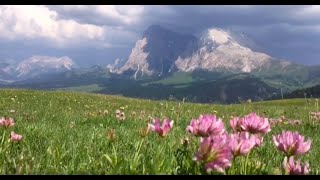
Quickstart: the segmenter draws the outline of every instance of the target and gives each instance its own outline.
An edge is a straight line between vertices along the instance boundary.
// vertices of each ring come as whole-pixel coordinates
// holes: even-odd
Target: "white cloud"
[[[16,46],[31,47],[27,51],[43,52],[45,48],[58,51],[70,50],[78,58],[86,59],[84,56],[94,50],[98,50],[109,55],[113,53],[126,57],[120,52],[129,52],[136,40],[140,38],[144,30],[149,26],[153,24],[158,24],[178,32],[189,33],[196,35],[209,27],[233,28],[247,33],[249,37],[253,35],[257,40],[267,45],[269,49],[275,50],[295,42],[303,44],[306,48],[300,48],[306,50],[314,48],[314,44],[319,38],[320,28],[320,24],[318,20],[320,17],[320,6],[303,6],[283,5],[279,6],[271,5],[267,6],[261,5],[252,6],[250,5],[238,6],[226,5],[228,6],[188,5],[150,5],[146,6],[134,5],[62,5],[34,6],[29,5],[25,6],[0,6],[0,41],[7,50],[0,50],[0,54],[13,54],[22,53],[17,51]],[[2,39],[12,40],[11,43]],[[279,46],[274,46],[275,43],[279,43]],[[11,47],[13,53],[9,53]],[[309,53],[301,52],[304,55]],[[286,53],[290,55],[292,51]],[[54,48],[62,47],[58,49]]]
[[[95,10],[100,14],[105,17],[110,17],[120,21],[128,25],[136,23],[139,20],[144,8],[143,6],[124,6],[106,5],[103,5],[99,6],[95,6]]]
[[[320,18],[320,5],[313,5],[311,6],[307,6],[302,9],[301,10],[296,12],[297,17],[306,18]]]
[[[95,25],[87,24],[81,24],[71,19],[67,20],[57,18],[58,14],[54,11],[49,9],[45,6],[23,5],[15,6],[0,6],[0,38],[12,40],[18,40],[45,39],[53,42],[59,46],[63,46],[72,42],[84,40],[101,41],[103,40],[105,35],[104,28]]]

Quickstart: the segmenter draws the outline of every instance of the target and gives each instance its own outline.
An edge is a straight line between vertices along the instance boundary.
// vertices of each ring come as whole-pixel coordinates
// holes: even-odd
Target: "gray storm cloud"
[[[32,56],[34,52],[53,55],[65,55],[71,57],[79,64],[89,65],[94,63],[105,64],[109,63],[118,57],[123,58],[129,55],[130,51],[136,40],[138,40],[145,29],[152,24],[159,24],[174,31],[198,35],[207,28],[212,27],[228,28],[244,32],[264,48],[266,52],[275,57],[291,60],[298,63],[309,64],[319,64],[320,48],[317,44],[320,40],[320,6],[261,6],[215,6],[189,5],[165,6],[161,5],[135,6],[113,6],[109,5],[97,6],[62,6],[40,6],[28,7],[21,6],[16,8],[6,7],[0,7],[0,17],[5,18],[0,24],[0,34],[7,37],[0,37],[2,39],[1,46],[6,50],[0,50],[0,60],[10,57],[18,60],[23,57]],[[43,17],[39,18],[39,14],[29,15],[28,11],[38,10]],[[20,41],[25,41],[26,37],[29,41],[24,43],[33,45],[21,45]],[[15,52],[23,48],[25,52]],[[36,28],[28,30],[31,26]]]

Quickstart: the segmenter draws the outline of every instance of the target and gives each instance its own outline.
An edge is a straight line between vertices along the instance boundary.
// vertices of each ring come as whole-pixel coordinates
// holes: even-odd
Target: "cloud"
[[[313,5],[311,6],[307,6],[301,9],[301,11],[298,11],[294,14],[296,14],[297,18],[299,18],[299,20],[304,20],[309,19],[314,20],[314,18],[320,18],[320,6],[318,5]]]
[[[81,40],[102,41],[104,37],[104,28],[97,26],[89,24],[81,24],[71,19],[65,20],[61,19],[57,19],[58,13],[51,10],[44,6],[39,6],[30,5],[26,6],[0,6],[0,37],[4,39],[11,40],[22,40],[39,39],[43,39],[48,40],[58,45],[63,45],[73,41]]]
[[[276,58],[282,58],[305,64],[319,64],[320,49],[317,45],[320,40],[320,24],[318,20],[320,17],[320,6],[294,6],[290,5],[276,6],[225,6],[167,6],[169,12],[174,12],[167,16],[163,13],[160,20],[157,15],[153,16],[153,23],[159,23],[167,27],[181,32],[192,33],[198,35],[204,30],[211,27],[232,28],[230,29],[241,31],[245,33],[264,47],[265,51]],[[152,9],[157,7],[150,7],[148,11],[152,12]]]
[[[94,24],[99,26],[103,25],[108,26],[133,25],[137,24],[141,20],[141,16],[144,10],[144,6],[136,5],[129,6],[127,5],[118,6],[114,5],[87,5],[89,6],[81,5],[64,5],[60,6],[49,6],[47,7],[59,13],[59,18],[66,19],[74,19],[81,23],[87,23]]]
[[[55,47],[57,55],[62,52],[76,54],[77,58],[85,57],[84,53],[90,53],[91,60],[98,57],[102,63],[109,59],[113,60],[117,53],[122,57],[130,55],[123,52],[129,52],[136,40],[140,38],[144,30],[152,24],[158,24],[175,31],[197,35],[206,29],[212,27],[229,28],[243,32],[265,47],[266,51],[273,56],[309,64],[317,63],[320,55],[320,49],[317,45],[320,40],[320,5],[311,6],[303,5],[299,6],[293,5],[246,5],[242,6],[218,5],[150,5],[146,6],[136,5],[129,6],[107,5],[69,5],[65,6],[55,5],[47,6],[0,6],[0,38],[18,44],[19,42],[28,43],[33,46],[33,51],[47,47]],[[87,57],[78,61],[87,61]],[[67,47],[74,50],[66,51]],[[100,62],[98,59],[91,62]],[[6,47],[9,43],[3,43]],[[54,55],[53,50],[49,52]],[[90,51],[83,51],[90,48]],[[93,54],[101,54],[96,56]]]

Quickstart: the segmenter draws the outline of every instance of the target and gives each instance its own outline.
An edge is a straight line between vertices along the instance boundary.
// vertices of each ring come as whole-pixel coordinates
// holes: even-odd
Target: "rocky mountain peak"
[[[195,36],[172,31],[157,25],[152,25],[144,32],[142,38],[137,41],[127,61],[116,73],[131,73],[135,78],[147,75],[156,75],[160,76],[175,71],[193,71],[198,69],[210,71],[225,70],[235,72],[251,72],[256,70],[269,63],[272,59],[269,55],[255,51],[259,47],[249,38],[245,34],[229,30],[225,30],[220,28],[210,28],[203,32],[199,38],[196,38]]]
[[[186,35],[171,31],[160,26],[156,25],[152,25],[144,32],[142,38],[136,42],[135,46],[132,51],[127,61],[123,67],[121,67],[118,73],[123,73],[127,71],[131,71],[135,77],[147,75],[156,75],[160,76],[170,72],[176,70],[174,62],[179,56],[188,56],[196,49],[197,45],[197,38],[192,35]]]

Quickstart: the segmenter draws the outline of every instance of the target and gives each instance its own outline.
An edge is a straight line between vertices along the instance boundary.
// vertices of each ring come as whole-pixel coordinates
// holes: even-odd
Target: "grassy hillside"
[[[83,76],[79,77],[74,75],[67,77],[62,76],[58,78],[53,78],[49,80],[18,85],[6,86],[12,88],[21,88],[58,90],[68,90],[97,93],[122,95],[126,97],[131,97],[162,100],[174,99],[182,101],[184,99],[189,102],[208,103],[239,103],[239,98],[245,100],[250,99],[257,101],[267,98],[273,95],[273,93],[279,93],[277,89],[269,86],[258,78],[254,77],[249,74],[221,75],[211,73],[197,72],[197,74],[178,73],[163,79],[146,79],[135,81],[130,79],[118,77],[103,77]]]
[[[105,67],[99,66],[94,66],[90,68],[71,71],[47,78],[33,79],[29,81],[20,81],[13,84],[0,83],[0,87],[40,89],[53,89],[74,90],[84,92],[89,92],[122,95],[126,97],[131,97],[153,99],[160,99],[164,100],[171,99],[184,100],[189,102],[208,103],[237,103],[240,99],[245,100],[250,99],[254,101],[258,101],[268,99],[274,97],[278,97],[280,93],[280,88],[285,93],[291,92],[297,89],[310,87],[320,83],[318,76],[319,72],[319,67],[310,67],[279,61],[274,62],[261,69],[259,69],[251,74],[245,73],[237,73],[222,69],[210,72],[202,70],[198,70],[191,72],[173,72],[160,77],[158,76],[145,77],[137,80],[132,80],[132,73],[122,75],[110,73]]]
[[[272,135],[278,134],[283,130],[289,130],[298,131],[307,138],[312,138],[311,151],[302,157],[303,160],[309,160],[312,174],[317,174],[320,169],[319,158],[320,143],[318,138],[320,134],[320,123],[309,121],[308,112],[317,110],[313,103],[308,103],[300,99],[233,105],[207,105],[160,101],[140,100],[114,96],[97,95],[81,93],[2,89],[0,93],[0,116],[13,117],[16,122],[14,126],[6,130],[0,126],[0,131],[3,140],[0,146],[0,174],[7,174],[197,174],[204,173],[192,159],[199,146],[199,139],[192,136],[186,132],[186,128],[192,118],[198,118],[200,114],[212,114],[215,110],[218,117],[222,117],[228,131],[231,132],[229,125],[230,116],[242,116],[254,111],[260,115],[264,114],[270,118],[277,118],[283,115],[291,119],[298,119],[302,121],[302,125],[291,125],[286,123],[272,127],[272,131],[265,136],[263,146],[252,151],[247,162],[246,174],[279,174],[283,156],[275,147],[272,141]],[[139,131],[152,121],[152,117],[169,118],[174,120],[173,130],[164,138],[160,138],[156,133],[152,132],[143,138]],[[246,158],[242,157],[233,162],[232,171],[228,171],[229,174],[239,174],[243,172],[241,168]],[[8,133],[12,130],[19,134],[23,135],[23,141],[15,143],[8,141]],[[116,109],[125,112],[126,119],[122,122],[116,119],[115,114]],[[189,137],[190,142],[187,146],[181,145],[181,139],[185,137]],[[115,133],[115,139],[111,138],[113,128]],[[264,168],[259,168],[259,163]]]
[[[194,81],[192,77],[191,73],[179,72],[175,72],[177,73],[171,74],[173,75],[166,78],[156,81],[154,81],[150,83],[146,83],[145,85],[152,84],[162,84],[167,85],[184,84],[188,84],[193,82]]]
[[[77,86],[73,87],[69,87],[58,89],[59,90],[71,91],[86,92],[93,92],[100,91],[102,88],[97,84],[90,84],[92,85]]]
[[[310,88],[299,89],[292,92],[284,95],[285,98],[301,98],[308,97],[319,98],[320,96],[320,85],[315,85],[317,86],[308,87]]]
[[[99,93],[116,94],[120,94],[127,97],[132,97],[152,99],[173,99],[182,101],[184,99],[189,102],[212,103],[239,103],[239,99],[245,100],[250,99],[257,101],[270,96],[278,90],[270,87],[258,79],[254,77],[246,75],[236,75],[214,80],[206,80],[189,83],[173,84],[153,83],[146,86],[142,85],[138,82],[120,80],[105,82],[105,89],[98,91]]]

